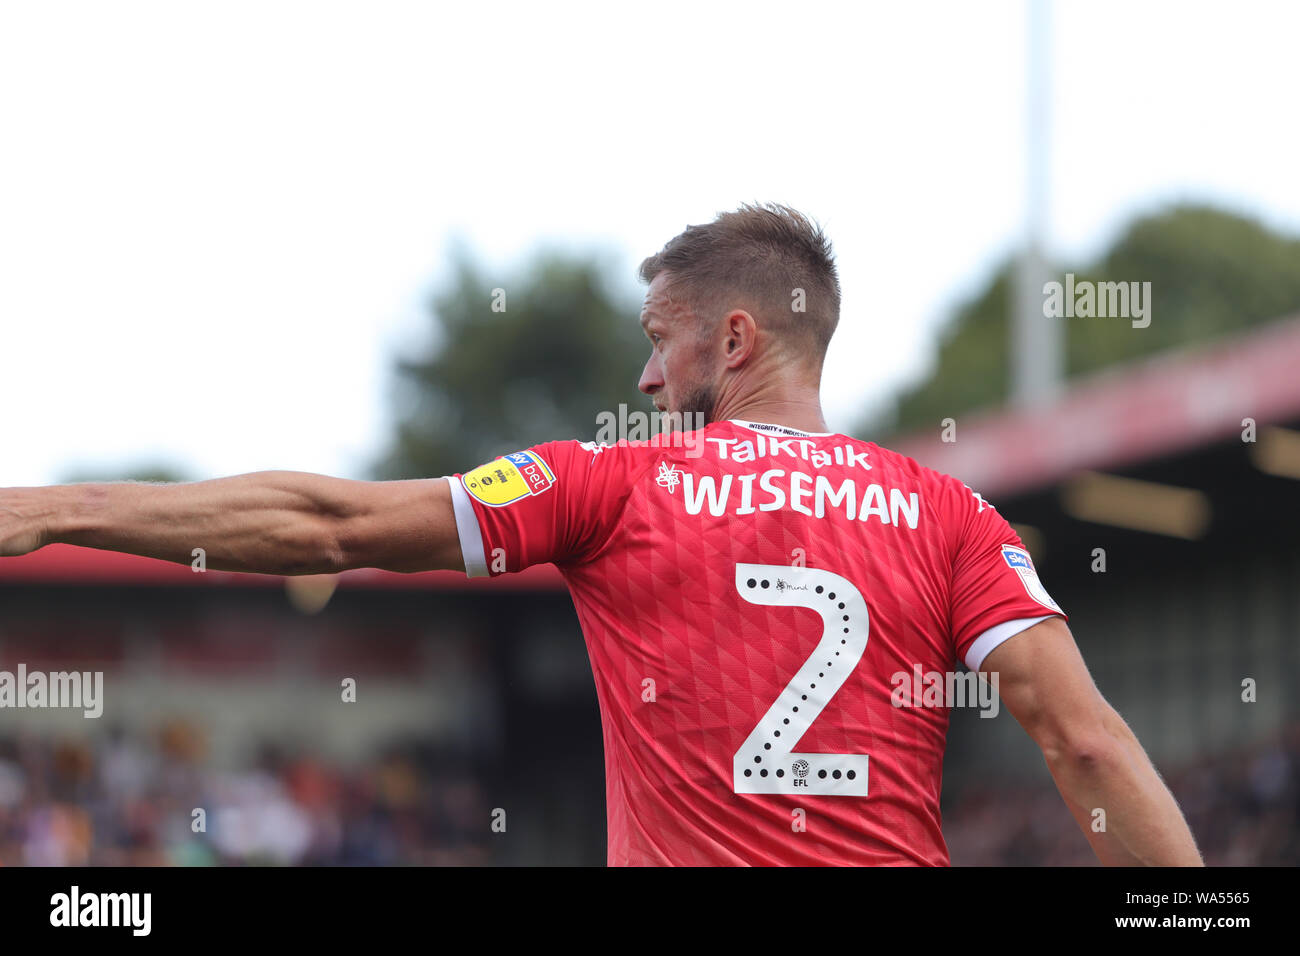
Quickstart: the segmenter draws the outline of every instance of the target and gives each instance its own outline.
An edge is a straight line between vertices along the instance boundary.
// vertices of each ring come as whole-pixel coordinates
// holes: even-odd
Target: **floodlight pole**
[[[1049,163],[1051,86],[1051,11],[1050,0],[1026,0],[1026,202],[1025,247],[1017,266],[1011,338],[1012,374],[1012,401],[1022,406],[1039,406],[1055,397],[1061,389],[1064,366],[1064,319],[1044,317],[1044,285],[1050,278],[1045,250],[1050,200]]]

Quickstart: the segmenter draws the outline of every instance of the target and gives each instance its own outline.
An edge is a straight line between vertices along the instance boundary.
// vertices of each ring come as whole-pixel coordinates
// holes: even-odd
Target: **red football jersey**
[[[608,860],[611,865],[948,864],[939,807],[948,706],[898,706],[899,675],[951,674],[960,660],[973,670],[1004,639],[1061,610],[1043,589],[1020,539],[997,511],[963,483],[867,441],[752,422],[722,421],[692,433],[644,442],[552,442],[499,458],[450,481],[467,574],[493,575],[553,561],[567,580],[587,643],[602,717],[607,781]]]

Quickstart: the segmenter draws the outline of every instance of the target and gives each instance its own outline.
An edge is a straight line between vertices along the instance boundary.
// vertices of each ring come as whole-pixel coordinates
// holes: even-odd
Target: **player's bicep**
[[[1002,702],[1026,731],[1047,754],[1075,747],[1091,732],[1102,725],[1108,707],[1092,679],[1066,622],[1060,616],[1052,616],[1007,639],[987,654],[978,670],[986,676],[996,674],[997,691]]]
[[[338,539],[343,568],[374,568],[407,573],[434,570],[465,570],[448,479],[441,478],[375,482],[356,482],[357,490],[348,513],[338,518]]]

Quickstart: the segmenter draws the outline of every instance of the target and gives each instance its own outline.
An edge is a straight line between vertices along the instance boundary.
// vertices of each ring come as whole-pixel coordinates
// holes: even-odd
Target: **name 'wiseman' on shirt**
[[[883,524],[916,529],[920,510],[918,494],[873,483],[862,487],[847,477],[837,484],[823,475],[778,468],[744,474],[725,474],[718,478],[708,475],[700,476],[665,466],[658,483],[672,494],[680,482],[686,511],[692,515],[701,514],[706,506],[713,517],[730,513],[738,516],[785,509],[820,519],[831,513],[841,514],[849,520],[876,520]],[[705,441],[717,447],[719,459],[742,463],[780,454],[807,461],[814,469],[833,465],[871,469],[867,454],[846,443],[827,450],[818,449],[814,440],[757,435],[754,440],[709,438]]]

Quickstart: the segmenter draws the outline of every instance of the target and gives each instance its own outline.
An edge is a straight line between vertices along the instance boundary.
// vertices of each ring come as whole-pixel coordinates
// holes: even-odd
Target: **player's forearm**
[[[199,482],[162,485],[128,482],[25,489],[39,495],[33,506],[43,514],[46,525],[45,543],[64,543],[141,555],[190,565],[196,549],[202,549],[209,569],[277,574],[313,574],[339,570],[338,526],[348,512],[346,480],[297,472],[269,471]]]
[[[1203,866],[1203,862],[1193,836],[1174,797],[1160,777],[1133,733],[1114,712],[1104,723],[1104,733],[1080,745],[1065,747],[1048,755],[1048,765],[1065,800],[1101,862],[1106,865]]]

